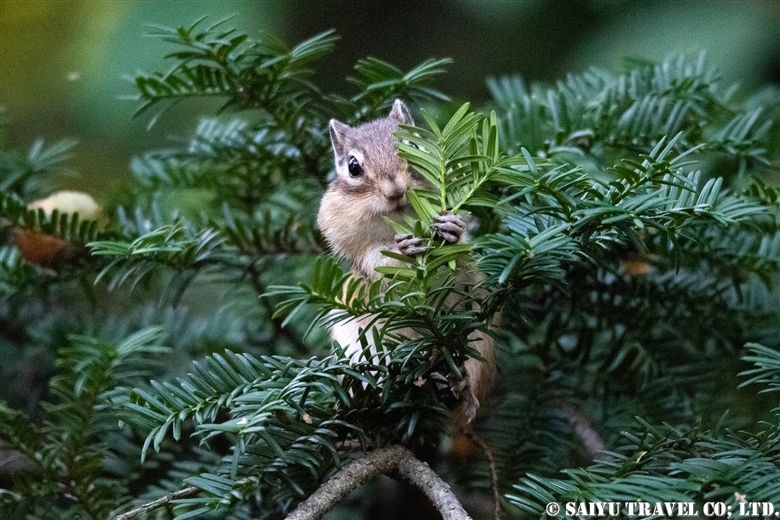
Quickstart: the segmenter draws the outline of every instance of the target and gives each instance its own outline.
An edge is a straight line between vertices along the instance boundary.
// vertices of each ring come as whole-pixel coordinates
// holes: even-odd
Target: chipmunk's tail
[[[488,461],[494,505],[494,520],[501,520],[501,512],[499,487],[496,463],[491,449],[473,430],[470,426],[466,434],[478,445],[485,455]]]
[[[500,504],[500,497],[497,466],[491,449],[474,431],[472,425],[461,422],[454,433],[453,440],[453,454],[457,458],[463,457],[477,449],[481,450],[488,462],[492,494],[494,505],[494,520],[501,520],[502,514]]]

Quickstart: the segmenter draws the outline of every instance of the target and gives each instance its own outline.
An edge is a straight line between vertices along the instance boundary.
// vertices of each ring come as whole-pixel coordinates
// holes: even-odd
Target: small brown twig
[[[174,500],[189,497],[199,493],[199,489],[190,485],[189,487],[170,493],[158,499],[143,505],[137,508],[114,517],[113,520],[129,520],[139,515],[147,513],[153,510],[164,506]]]
[[[472,520],[464,509],[448,485],[425,463],[416,458],[406,447],[394,445],[373,451],[362,458],[353,461],[334,475],[288,516],[286,520],[315,520],[321,517],[338,502],[359,486],[374,476],[396,472],[406,480],[420,489],[431,501],[445,520]]]

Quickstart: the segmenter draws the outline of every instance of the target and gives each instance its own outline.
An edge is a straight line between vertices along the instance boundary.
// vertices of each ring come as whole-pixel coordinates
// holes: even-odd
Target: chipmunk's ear
[[[334,152],[336,157],[338,163],[345,153],[344,147],[345,148],[346,135],[351,129],[349,126],[334,119],[331,119],[329,123],[329,131]]]
[[[414,122],[412,117],[410,111],[403,101],[396,99],[393,104],[393,106],[389,116],[391,120],[392,119],[401,124],[409,126],[413,126]]]

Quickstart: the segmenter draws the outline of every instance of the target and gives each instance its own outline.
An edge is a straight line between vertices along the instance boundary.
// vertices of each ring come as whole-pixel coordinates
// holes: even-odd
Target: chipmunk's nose
[[[393,178],[385,179],[382,183],[382,193],[387,199],[391,201],[396,202],[402,199],[405,195],[406,191],[406,187],[402,184],[398,183],[394,177]]]

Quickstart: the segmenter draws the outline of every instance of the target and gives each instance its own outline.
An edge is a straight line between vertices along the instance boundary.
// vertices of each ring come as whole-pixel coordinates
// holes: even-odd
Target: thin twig
[[[344,498],[352,491],[371,478],[380,474],[389,474],[397,471],[402,477],[420,489],[431,501],[439,511],[444,520],[472,520],[447,484],[425,463],[416,458],[407,448],[397,445],[388,447],[376,450],[352,462],[334,475],[288,516],[286,520],[315,520],[321,517],[339,501]]]
[[[287,339],[297,351],[302,354],[308,352],[307,347],[301,338],[289,327],[282,327],[283,320],[274,317],[274,307],[270,300],[263,296],[267,293],[267,289],[260,279],[260,272],[257,268],[255,260],[247,266],[247,272],[249,275],[249,281],[253,288],[260,296],[259,301],[266,311],[275,337]]]
[[[170,493],[158,499],[127,512],[121,514],[113,518],[113,520],[128,520],[142,514],[144,514],[164,506],[171,502],[171,501],[192,496],[196,494],[200,491],[197,487],[190,486],[189,487]]]

